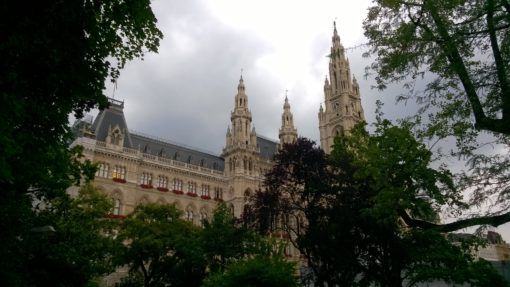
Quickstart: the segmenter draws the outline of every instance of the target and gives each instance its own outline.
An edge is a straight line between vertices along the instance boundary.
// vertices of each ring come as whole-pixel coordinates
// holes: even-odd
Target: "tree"
[[[298,286],[296,278],[294,275],[294,264],[282,258],[272,257],[255,256],[251,258],[246,258],[229,265],[223,273],[215,273],[208,277],[204,282],[204,287],[234,287],[238,286],[255,287],[291,287]]]
[[[416,98],[421,107],[418,121],[428,113],[425,129],[418,135],[435,140],[456,137],[458,150],[452,151],[454,155],[467,158],[471,172],[460,176],[459,184],[473,193],[471,205],[478,205],[495,194],[503,212],[508,205],[508,192],[510,185],[510,160],[506,152],[509,147],[508,137],[510,133],[510,88],[509,84],[510,42],[510,3],[506,0],[462,1],[443,1],[421,0],[402,1],[396,0],[376,0],[374,6],[370,8],[364,24],[365,34],[369,40],[369,54],[376,57],[369,70],[375,72],[379,89],[384,89],[388,83],[401,83],[411,91],[400,99]],[[469,226],[484,224],[497,226],[510,221],[510,213],[506,212],[495,216],[486,216],[458,221],[444,229],[456,230]],[[482,149],[486,144],[479,134],[493,136],[496,140],[492,144],[499,144],[504,151],[500,154],[492,154]],[[422,91],[415,90],[417,79],[432,79]],[[418,224],[425,229],[424,223],[408,219],[407,224]]]
[[[253,254],[258,253],[256,245],[258,244],[259,240],[254,232],[243,227],[238,224],[230,209],[224,204],[220,204],[216,209],[211,220],[204,220],[203,224],[203,228],[201,232],[201,246],[208,265],[208,271],[213,272],[222,271],[231,263]]]
[[[161,205],[151,203],[143,205],[139,205],[123,222],[118,233],[117,239],[123,246],[116,260],[118,266],[128,265],[131,278],[141,278],[144,286],[199,286],[205,276],[205,260],[200,245],[200,232],[199,228],[181,218],[181,213],[174,205]]]
[[[0,284],[13,287],[24,275],[21,269],[24,259],[23,253],[26,246],[21,245],[18,239],[31,237],[31,225],[37,216],[33,209],[33,200],[50,200],[64,195],[66,189],[81,178],[76,177],[75,151],[67,149],[71,135],[67,117],[72,113],[79,118],[92,107],[105,108],[108,101],[103,93],[106,77],[117,78],[120,70],[127,61],[141,56],[148,51],[156,51],[162,34],[156,27],[156,19],[150,8],[148,0],[120,1],[88,1],[34,1],[28,8],[25,3],[10,1],[1,4],[0,15],[0,52],[3,56],[0,66],[0,93],[2,101],[0,113],[0,201],[2,216],[0,239]]]
[[[87,286],[92,280],[113,271],[112,257],[117,247],[111,235],[117,223],[104,217],[111,211],[112,206],[111,201],[103,194],[90,185],[86,185],[80,189],[76,198],[65,196],[47,202],[45,207],[33,221],[29,236],[22,239],[24,246],[23,254],[27,259],[23,263],[24,270],[21,285],[26,286]]]
[[[247,209],[246,220],[264,232],[280,229],[286,232],[293,243],[307,259],[308,266],[313,270],[316,286],[402,286],[437,279],[455,283],[468,282],[474,286],[484,286],[488,281],[479,281],[482,276],[491,272],[472,272],[475,265],[490,271],[490,266],[474,262],[469,252],[476,242],[458,246],[447,240],[439,230],[432,228],[424,230],[403,224],[403,217],[410,216],[429,222],[437,221],[439,208],[461,204],[459,191],[454,188],[449,172],[430,168],[431,152],[422,144],[416,141],[409,131],[382,121],[376,125],[376,132],[370,136],[361,125],[352,130],[349,136],[337,138],[331,156],[327,157],[312,142],[301,138],[294,144],[285,146],[276,157],[276,164],[267,176],[265,184],[267,191],[256,193]],[[444,267],[454,263],[457,269],[444,272]],[[499,276],[490,277],[491,282],[501,282]],[[437,248],[437,253],[429,251]]]

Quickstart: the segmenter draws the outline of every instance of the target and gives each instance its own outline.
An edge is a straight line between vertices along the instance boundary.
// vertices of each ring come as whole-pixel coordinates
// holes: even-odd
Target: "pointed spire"
[[[238,86],[238,90],[239,92],[243,91],[243,93],[245,89],[244,82],[242,74],[241,74]]]
[[[288,99],[288,90],[286,90],[285,96],[284,109],[286,110],[290,109],[290,105]]]
[[[284,106],[284,110],[282,114],[282,123],[281,127],[279,131],[280,144],[289,143],[290,143],[294,142],[297,138],[297,131],[293,123],[293,116],[290,110],[290,105],[288,99],[288,90],[286,90]]]
[[[340,37],[339,37],[336,25],[336,21],[332,22],[334,23],[334,28],[332,40],[333,43],[338,42],[336,41],[340,42]]]

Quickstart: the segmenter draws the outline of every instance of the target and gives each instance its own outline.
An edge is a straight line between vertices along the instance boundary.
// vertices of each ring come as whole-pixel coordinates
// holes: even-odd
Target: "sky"
[[[129,62],[122,71],[116,85],[108,82],[106,95],[125,102],[125,117],[129,129],[199,149],[219,156],[225,144],[225,134],[228,126],[239,79],[242,72],[254,126],[258,134],[277,141],[284,99],[287,92],[298,134],[319,142],[318,115],[319,105],[324,101],[323,84],[328,71],[329,52],[334,21],[350,62],[352,72],[358,80],[365,116],[368,123],[375,122],[375,102],[380,99],[384,104],[383,111],[388,118],[394,119],[409,115],[416,111],[416,106],[411,103],[405,104],[395,104],[395,95],[402,92],[398,87],[388,89],[383,92],[371,88],[375,83],[373,78],[365,77],[365,67],[371,63],[371,59],[361,57],[367,41],[363,34],[362,24],[371,1],[323,0],[307,1],[277,0],[213,0],[174,1],[154,0],[152,6],[158,20],[158,27],[165,34],[157,53],[147,53],[144,58]],[[510,239],[510,227],[506,226],[500,230],[505,238]]]
[[[319,141],[318,114],[320,102],[324,100],[323,85],[328,69],[328,56],[335,20],[343,44],[347,49],[366,42],[363,36],[362,22],[370,1],[265,1],[230,1],[226,0],[204,1],[167,1],[157,0],[152,3],[159,27],[164,36],[157,54],[147,54],[143,60],[136,60],[128,64],[122,72],[114,92],[112,84],[108,83],[107,94],[125,102],[126,121],[130,129],[220,154],[225,144],[225,133],[230,122],[230,112],[233,108],[238,81],[242,71],[256,133],[277,141],[284,98],[287,90],[298,134]],[[376,98],[370,88],[370,80],[362,80],[367,60],[361,57],[362,49],[352,49],[347,52],[353,73],[360,82],[363,104],[367,121],[373,121]]]

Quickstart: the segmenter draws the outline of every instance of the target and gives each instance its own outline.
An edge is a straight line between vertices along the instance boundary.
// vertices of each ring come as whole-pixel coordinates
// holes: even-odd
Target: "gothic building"
[[[325,110],[321,104],[318,116],[319,120],[320,139],[321,147],[328,155],[331,151],[331,147],[336,136],[340,135],[349,130],[357,123],[365,120],[360,95],[359,86],[355,77],[353,76],[351,81],[351,75],[349,61],[345,56],[345,51],[343,46],[340,41],[335,24],[330,55],[329,72],[329,81],[326,77],[324,85],[324,100]]]
[[[297,130],[294,126],[291,109],[287,96],[284,101],[278,142],[259,136],[252,125],[252,117],[249,107],[249,100],[243,78],[240,77],[234,101],[234,108],[230,115],[231,124],[227,129],[225,146],[220,155],[215,155],[129,130],[124,112],[124,102],[109,98],[110,108],[100,111],[95,119],[77,121],[74,126],[76,138],[72,145],[83,145],[86,158],[100,164],[94,183],[98,188],[110,196],[114,203],[113,216],[121,217],[133,211],[136,206],[148,202],[156,202],[164,204],[174,204],[184,212],[184,217],[188,220],[197,223],[210,216],[217,203],[224,201],[238,217],[241,213],[247,196],[261,187],[264,175],[271,167],[273,157],[283,143],[291,143],[297,139]],[[329,154],[334,137],[348,130],[356,123],[364,119],[360,98],[359,87],[355,79],[351,80],[350,67],[335,26],[332,43],[329,67],[329,76],[324,85],[325,108],[320,107],[319,122],[321,147]]]

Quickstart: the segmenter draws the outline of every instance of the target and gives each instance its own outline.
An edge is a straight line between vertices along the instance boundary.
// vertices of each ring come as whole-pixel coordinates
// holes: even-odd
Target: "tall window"
[[[203,222],[207,220],[208,218],[207,212],[205,210],[201,210],[199,216],[201,226],[202,224],[203,226]]]
[[[115,165],[113,169],[112,176],[112,178],[122,179],[125,180],[126,178],[126,169],[124,166],[116,165]]]
[[[188,192],[191,193],[196,193],[197,189],[197,184],[194,182],[190,182],[192,181],[188,182]]]
[[[189,207],[186,211],[186,220],[189,220],[187,221],[193,222],[194,214],[193,210],[190,208]]]
[[[210,187],[211,186],[204,184],[202,184],[201,189],[201,195],[204,196],[210,196],[210,191],[209,193]]]
[[[141,184],[148,185],[152,185],[152,174],[148,172],[143,172],[141,176]]]
[[[177,179],[174,179],[173,184],[173,189],[176,190],[182,191],[183,189],[183,181],[179,179],[175,178]]]
[[[214,198],[217,199],[222,199],[222,193],[223,193],[221,188],[219,187],[215,187],[214,190]]]
[[[114,198],[113,201],[113,207],[112,214],[115,215],[120,215],[121,213],[121,203],[120,199],[116,198]]]
[[[160,175],[158,177],[158,187],[163,188],[167,188],[168,186],[168,178],[166,176]]]
[[[99,177],[108,178],[109,170],[109,164],[102,162],[101,161],[98,165],[98,169],[96,173],[96,176]]]

